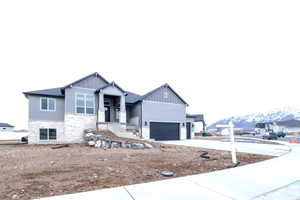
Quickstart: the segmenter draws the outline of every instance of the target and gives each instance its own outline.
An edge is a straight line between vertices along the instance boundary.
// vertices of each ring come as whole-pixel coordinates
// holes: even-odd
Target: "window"
[[[163,98],[166,99],[168,98],[168,92],[164,92],[163,94]]]
[[[56,129],[49,129],[44,128],[40,129],[40,140],[56,140],[57,136],[56,133]]]
[[[81,114],[95,114],[95,102],[94,95],[81,94],[77,94],[76,97],[76,113]]]
[[[40,129],[40,140],[48,140],[48,134],[47,129]]]
[[[49,140],[56,140],[56,129],[50,129],[48,130],[49,136]]]
[[[41,97],[40,104],[41,104],[40,107],[42,111],[55,111],[56,107],[56,103],[55,99],[43,97],[42,99]]]

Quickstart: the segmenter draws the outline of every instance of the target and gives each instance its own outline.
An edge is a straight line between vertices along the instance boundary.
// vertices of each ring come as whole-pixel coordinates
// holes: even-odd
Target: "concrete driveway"
[[[273,156],[280,156],[285,154],[289,152],[290,150],[289,146],[279,145],[266,144],[246,143],[240,143],[236,142],[235,145],[237,152],[251,153],[256,154],[268,155]],[[191,140],[169,141],[165,141],[162,143],[169,144],[182,145],[184,146],[199,147],[211,149],[230,151],[231,149],[231,143],[229,142],[216,141],[208,140],[193,139]]]

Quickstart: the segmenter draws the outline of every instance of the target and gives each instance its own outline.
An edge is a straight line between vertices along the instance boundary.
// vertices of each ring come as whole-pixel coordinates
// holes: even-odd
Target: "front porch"
[[[126,111],[125,96],[125,92],[123,91],[114,84],[113,84],[99,90],[98,103],[97,127],[99,129],[106,129],[107,131],[108,124],[117,124],[121,125],[125,130],[126,128]]]

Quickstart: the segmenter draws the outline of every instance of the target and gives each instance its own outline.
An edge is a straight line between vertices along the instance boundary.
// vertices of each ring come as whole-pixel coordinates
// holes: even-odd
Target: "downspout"
[[[97,103],[96,106],[97,104],[96,109],[98,109],[94,112],[96,112],[96,130],[99,131],[98,128],[98,124],[99,120],[98,122],[99,118],[99,97],[100,99],[99,94],[96,93],[96,97],[95,100],[98,99],[98,101],[94,103]]]
[[[143,124],[143,119],[142,121],[143,117],[142,116],[143,114],[142,109],[143,111],[142,106],[143,106],[142,101],[140,102],[141,106],[141,113],[140,117],[141,115],[140,123],[141,135],[143,138],[143,128],[142,130]]]

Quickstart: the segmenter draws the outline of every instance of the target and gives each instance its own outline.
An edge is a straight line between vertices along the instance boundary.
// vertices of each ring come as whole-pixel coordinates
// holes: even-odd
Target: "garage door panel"
[[[180,139],[179,134],[179,128],[180,124],[178,123],[157,122],[156,122],[150,122],[150,137],[151,139],[160,140],[178,140]]]

